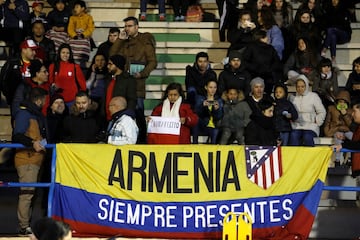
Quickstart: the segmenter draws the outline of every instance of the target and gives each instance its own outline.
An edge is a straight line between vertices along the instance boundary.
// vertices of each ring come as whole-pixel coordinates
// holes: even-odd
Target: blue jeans
[[[281,145],[283,146],[287,146],[289,144],[290,132],[280,132]]]
[[[165,16],[165,0],[157,0],[158,4],[159,12],[159,14],[164,14]],[[141,13],[146,13],[148,0],[141,0],[140,3],[140,9]]]
[[[336,55],[336,44],[343,44],[349,42],[351,38],[351,36],[348,32],[341,30],[337,28],[332,28],[332,27],[327,29],[326,37],[324,41],[324,48],[330,48],[331,57],[335,57]]]
[[[198,142],[198,137],[200,134],[200,133],[206,136],[210,137],[210,143],[212,144],[216,144],[217,137],[219,132],[219,129],[215,128],[205,127],[199,125],[201,124],[198,124],[192,128],[193,142],[193,144],[197,144]]]
[[[290,132],[290,136],[289,145],[292,146],[314,146],[314,137],[318,136],[316,134],[316,133],[311,130],[292,130],[291,134]]]

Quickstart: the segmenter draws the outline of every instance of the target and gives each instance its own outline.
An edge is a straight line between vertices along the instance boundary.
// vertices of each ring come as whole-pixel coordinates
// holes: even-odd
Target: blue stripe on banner
[[[306,198],[306,207],[315,215],[316,211],[312,211],[318,206],[312,200],[319,197],[319,188],[321,189],[323,183],[319,180],[310,192],[301,192],[279,196],[273,196],[249,199],[244,199],[221,201],[195,202],[143,202],[132,200],[122,200],[119,192],[119,198],[112,198],[108,196],[89,192],[83,190],[56,184],[53,206],[53,214],[70,220],[109,227],[154,232],[209,232],[221,230],[223,218],[228,211],[237,212],[248,212],[254,221],[253,228],[264,228],[282,226],[288,223],[294,215],[299,206],[300,206]]]

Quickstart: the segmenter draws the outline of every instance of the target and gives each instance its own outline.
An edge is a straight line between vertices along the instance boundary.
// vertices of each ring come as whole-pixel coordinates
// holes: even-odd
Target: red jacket
[[[180,132],[180,136],[179,138],[172,136],[174,135],[160,134],[148,134],[148,143],[151,144],[155,143],[156,144],[191,144],[190,132],[191,128],[195,126],[198,122],[198,116],[194,113],[189,104],[185,103],[181,103],[179,111],[180,118],[186,118],[186,119],[185,123],[181,125]],[[162,110],[162,104],[154,108],[152,113],[151,116],[161,116]]]
[[[77,64],[61,61],[60,63],[59,72],[54,72],[54,64],[49,65],[49,81],[50,85],[55,84],[57,88],[62,89],[61,95],[64,97],[64,101],[67,103],[75,100],[76,93],[80,90],[86,90],[86,81],[81,69],[79,65]],[[76,74],[77,84],[75,78],[75,71]]]

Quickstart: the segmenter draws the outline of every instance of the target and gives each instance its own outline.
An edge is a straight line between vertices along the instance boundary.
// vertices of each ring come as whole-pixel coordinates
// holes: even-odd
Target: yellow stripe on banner
[[[226,200],[255,197],[270,195],[274,196],[297,192],[308,191],[317,180],[325,181],[328,163],[332,152],[329,147],[281,147],[282,177],[266,190],[260,187],[248,179],[247,174],[244,146],[198,145],[130,145],[118,147],[105,144],[57,144],[57,162],[56,181],[62,185],[86,190],[90,192],[107,195],[115,198],[128,199],[140,199],[144,201],[169,202]]]

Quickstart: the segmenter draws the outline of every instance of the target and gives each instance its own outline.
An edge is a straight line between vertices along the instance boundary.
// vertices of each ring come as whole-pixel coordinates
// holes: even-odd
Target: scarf
[[[164,117],[175,117],[180,118],[179,110],[182,102],[182,97],[180,96],[173,104],[171,107],[170,101],[166,98],[163,103],[161,116]]]

